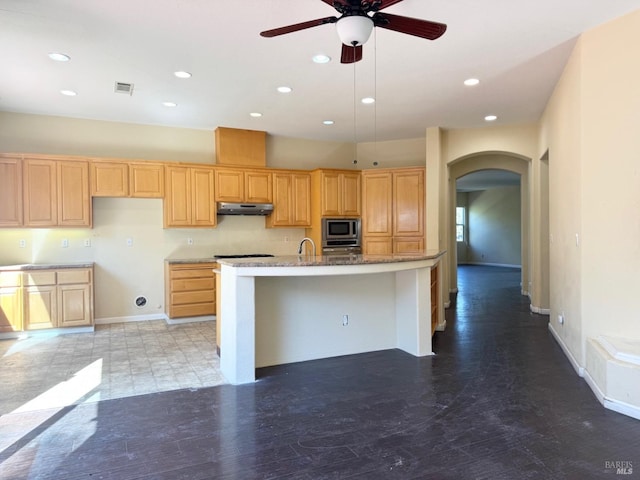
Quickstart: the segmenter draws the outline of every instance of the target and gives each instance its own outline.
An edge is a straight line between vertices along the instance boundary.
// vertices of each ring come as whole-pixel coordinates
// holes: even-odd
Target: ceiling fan
[[[336,23],[336,28],[342,42],[341,63],[353,63],[362,60],[362,46],[368,39],[374,26],[431,40],[439,38],[446,30],[447,26],[441,23],[379,12],[404,0],[320,0],[331,6],[340,14],[340,17],[332,16],[295,24],[261,32],[260,35],[264,37],[273,37],[306,29],[330,23]]]

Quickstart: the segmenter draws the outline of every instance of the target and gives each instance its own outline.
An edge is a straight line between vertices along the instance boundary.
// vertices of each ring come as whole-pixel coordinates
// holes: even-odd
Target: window
[[[465,242],[465,220],[466,216],[465,207],[456,207],[456,242]]]

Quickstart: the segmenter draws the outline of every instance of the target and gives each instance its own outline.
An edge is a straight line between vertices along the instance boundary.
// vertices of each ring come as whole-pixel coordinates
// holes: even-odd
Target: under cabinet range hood
[[[218,202],[217,207],[217,211],[218,215],[258,215],[265,216],[271,214],[273,210],[273,204],[261,203],[256,204],[246,203]]]

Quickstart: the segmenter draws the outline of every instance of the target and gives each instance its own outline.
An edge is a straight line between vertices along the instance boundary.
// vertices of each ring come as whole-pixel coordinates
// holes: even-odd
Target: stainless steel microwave
[[[361,222],[360,218],[322,218],[322,235],[323,247],[336,246],[361,246]]]

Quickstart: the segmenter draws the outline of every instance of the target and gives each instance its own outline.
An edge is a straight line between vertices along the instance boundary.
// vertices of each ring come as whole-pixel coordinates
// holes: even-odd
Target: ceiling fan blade
[[[387,29],[431,40],[435,40],[445,33],[447,26],[441,23],[408,17],[377,12],[372,16],[373,20],[376,27]]]
[[[330,16],[332,17],[327,17],[286,26],[270,30],[264,31],[260,33],[261,36],[270,38],[273,37],[298,31],[309,28],[329,23],[335,23],[338,19],[334,16]]]
[[[346,64],[353,63],[357,62],[361,60],[363,55],[363,49],[361,44],[355,47],[349,46],[342,44],[341,63]]]

